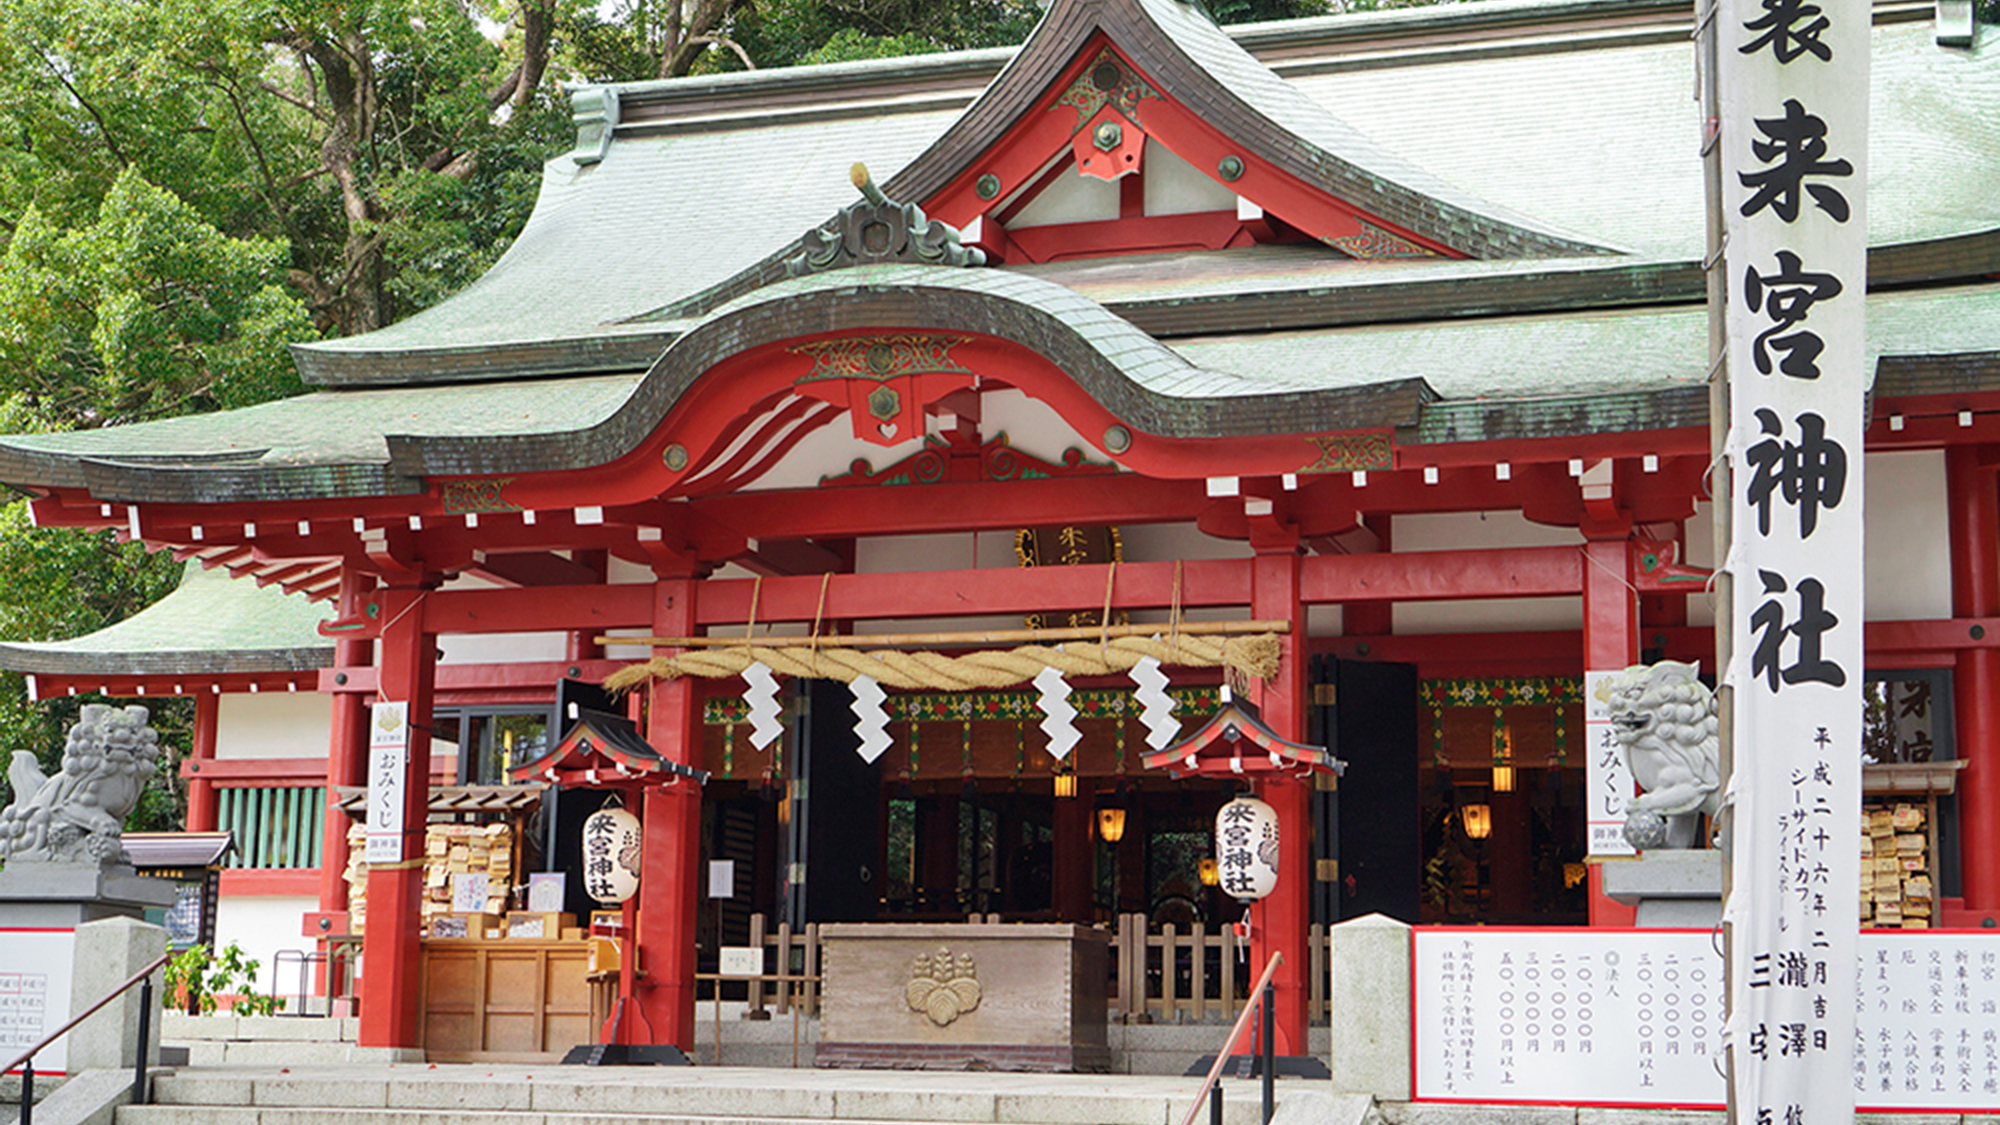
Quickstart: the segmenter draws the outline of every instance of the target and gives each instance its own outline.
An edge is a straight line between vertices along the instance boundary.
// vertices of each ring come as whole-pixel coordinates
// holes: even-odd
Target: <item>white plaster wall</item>
[[[324,757],[329,749],[332,697],[314,692],[225,694],[219,697],[216,756],[220,759],[292,758]]]
[[[1074,171],[1074,162],[1066,155],[1060,160],[1071,167],[1017,214],[1008,226],[1013,229],[1067,223],[1110,220],[1119,218],[1121,185],[1113,181],[1106,181]],[[1158,146],[1148,145],[1144,159],[1149,159]]]
[[[438,647],[443,653],[440,664],[496,664],[524,662],[561,661],[566,657],[566,637],[561,633],[531,633],[455,634],[440,636]]]
[[[1169,562],[1180,560],[1236,559],[1254,557],[1247,541],[1217,538],[1204,534],[1195,524],[1154,524],[1121,526],[1120,532],[1124,547],[1124,559],[1130,562]]]
[[[1004,433],[1011,447],[1055,464],[1061,464],[1063,454],[1070,449],[1081,449],[1089,461],[1102,462],[1110,459],[1101,449],[1081,435],[1051,406],[1016,389],[987,391],[981,395],[981,433],[986,441]]]
[[[1394,632],[1401,634],[1567,630],[1581,629],[1581,597],[1559,597],[1397,603],[1393,612]],[[1500,547],[1580,545],[1584,542],[1577,530],[1535,524],[1516,512],[1473,512],[1396,516],[1392,523],[1392,546],[1398,553]]]
[[[1868,454],[1865,469],[1865,613],[1868,620],[1948,619],[1951,615],[1950,545],[1945,460],[1942,451]]]
[[[885,447],[855,438],[850,419],[844,415],[803,438],[745,491],[816,488],[825,477],[848,474],[856,460],[867,462],[870,472],[879,472],[917,453],[924,447],[921,438]],[[985,391],[981,397],[981,434],[985,441],[1004,434],[1013,448],[1058,465],[1067,449],[1081,449],[1089,460],[1103,463],[1108,456],[1076,432],[1051,406],[1014,388]],[[929,423],[934,434],[938,427],[934,418]]]
[[[275,954],[280,950],[310,950],[314,944],[302,934],[303,914],[318,909],[317,898],[309,896],[253,896],[225,895],[218,900],[216,927],[216,948],[221,949],[234,941],[248,956],[260,963],[256,987],[260,993],[292,996],[295,1004],[298,987],[297,969],[288,966],[284,980],[274,980]]]
[[[1148,215],[1167,215],[1236,210],[1238,197],[1234,192],[1164,146],[1148,142],[1144,154],[1144,212]]]

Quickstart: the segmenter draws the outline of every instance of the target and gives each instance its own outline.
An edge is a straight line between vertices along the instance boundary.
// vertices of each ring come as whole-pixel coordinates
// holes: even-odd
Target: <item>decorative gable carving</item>
[[[948,266],[981,266],[987,260],[982,250],[962,245],[960,232],[951,225],[929,218],[918,205],[892,201],[874,184],[863,164],[855,163],[850,176],[863,198],[838,212],[829,222],[809,230],[801,237],[802,251],[786,262],[786,274],[795,277],[862,264],[900,263]]]

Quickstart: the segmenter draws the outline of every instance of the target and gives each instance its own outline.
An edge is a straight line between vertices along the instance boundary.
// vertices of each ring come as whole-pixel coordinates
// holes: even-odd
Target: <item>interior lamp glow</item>
[[[1462,807],[1460,811],[1466,833],[1469,838],[1476,840],[1482,840],[1489,837],[1492,829],[1492,816],[1490,806],[1486,804],[1469,804]]]
[[[1073,772],[1063,771],[1054,774],[1054,795],[1058,798],[1074,798],[1076,794],[1076,776]]]
[[[1219,885],[1219,863],[1214,857],[1206,857],[1199,861],[1198,870],[1200,881],[1204,886],[1213,887]]]
[[[1110,807],[1098,810],[1097,818],[1100,837],[1107,843],[1116,843],[1121,840],[1125,830],[1126,812],[1123,808]]]

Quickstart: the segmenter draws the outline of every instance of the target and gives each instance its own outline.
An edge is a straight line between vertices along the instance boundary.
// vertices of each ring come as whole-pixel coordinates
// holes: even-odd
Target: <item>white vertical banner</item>
[[[1586,772],[1588,846],[1588,857],[1630,857],[1638,851],[1626,838],[1623,831],[1635,785],[1615,724],[1611,720],[1609,703],[1611,684],[1623,670],[1587,671],[1584,678],[1585,697],[1584,702],[1585,733],[1588,756]]]
[[[371,711],[365,860],[370,864],[402,862],[409,729],[407,702],[375,702]]]
[[[1854,1029],[1863,654],[1862,541],[1867,124],[1871,11],[1867,0],[1718,0],[1716,43],[1729,413],[1726,443],[1733,490],[1727,564],[1733,587],[1728,682],[1733,689],[1732,892],[1724,911],[1731,928],[1730,1032],[1736,1121],[1751,1125],[1846,1125],[1853,1120],[1854,1090],[1833,1078],[1851,1071]]]

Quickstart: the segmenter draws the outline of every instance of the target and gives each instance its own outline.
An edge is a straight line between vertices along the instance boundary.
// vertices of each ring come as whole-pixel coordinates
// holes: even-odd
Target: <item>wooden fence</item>
[[[1214,931],[1198,923],[1185,931],[1170,925],[1150,929],[1143,914],[1125,914],[1112,931],[1107,999],[1111,1019],[1124,1022],[1230,1022],[1239,1013],[1254,975],[1247,970],[1247,951],[1228,926]],[[805,1015],[817,1015],[820,954],[817,924],[795,931],[786,923],[770,929],[763,914],[751,915],[750,944],[764,946],[766,977],[747,986],[749,1007],[789,1014],[794,994]],[[1308,947],[1308,1013],[1313,1023],[1328,1021],[1329,955],[1325,927],[1315,924],[1310,929]],[[974,916],[967,921],[999,923],[999,915]],[[788,984],[780,976],[809,979]]]

